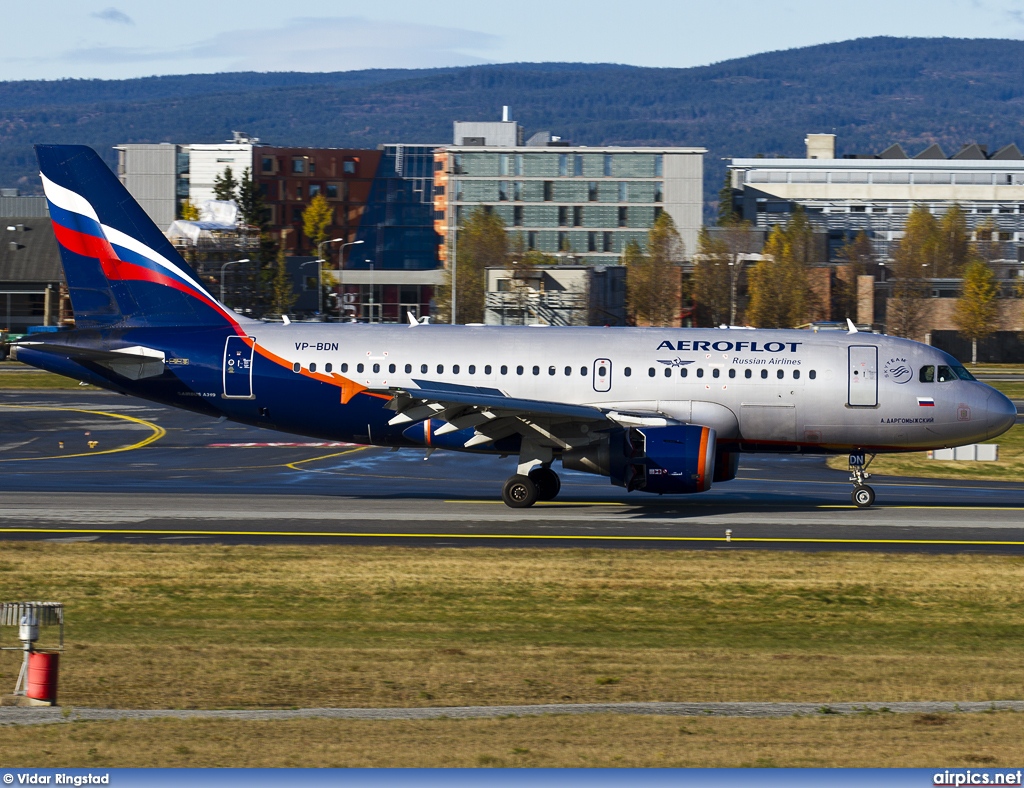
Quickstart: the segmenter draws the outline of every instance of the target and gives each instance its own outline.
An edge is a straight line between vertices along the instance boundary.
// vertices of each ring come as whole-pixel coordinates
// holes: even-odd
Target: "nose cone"
[[[986,415],[987,439],[995,438],[1008,430],[1016,423],[1017,415],[1016,407],[1013,402],[1000,392],[992,389],[988,397],[986,405]]]

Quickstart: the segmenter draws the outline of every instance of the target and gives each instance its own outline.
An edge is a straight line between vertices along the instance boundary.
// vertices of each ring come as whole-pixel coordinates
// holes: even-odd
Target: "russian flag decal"
[[[933,398],[926,398],[918,397],[917,400],[918,405],[922,407],[934,407],[935,403]]]

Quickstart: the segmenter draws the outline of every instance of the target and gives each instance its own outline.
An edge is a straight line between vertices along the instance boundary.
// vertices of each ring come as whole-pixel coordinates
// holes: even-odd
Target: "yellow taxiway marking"
[[[13,409],[35,411],[55,411],[74,412],[123,420],[142,425],[152,430],[152,434],[135,444],[104,450],[44,457],[10,458],[0,459],[0,462],[22,462],[34,460],[42,460],[61,459],[101,455],[124,452],[139,449],[153,443],[166,435],[166,430],[158,425],[148,421],[124,414],[76,408],[48,406],[20,405],[2,404],[0,407]]]
[[[287,463],[282,466],[273,466],[276,467],[286,467],[297,471],[318,472],[296,467],[297,465],[346,455],[365,450],[373,447],[367,446],[358,446],[344,451]]]
[[[104,529],[82,528],[15,528],[0,528],[2,534],[56,534],[186,536],[304,537],[357,538],[373,539],[380,538],[481,540],[627,542],[666,543],[692,543],[699,542],[732,543],[808,544],[937,545],[982,546],[1024,546],[1024,541],[994,540],[879,539],[772,537],[655,536],[542,534],[492,534],[356,532],[186,530]]]

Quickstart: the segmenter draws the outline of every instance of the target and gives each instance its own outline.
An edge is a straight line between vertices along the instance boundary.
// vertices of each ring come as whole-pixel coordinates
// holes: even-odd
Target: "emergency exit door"
[[[238,336],[229,336],[226,341],[223,365],[223,397],[228,398],[252,398],[252,363],[255,343],[255,339]]]
[[[612,368],[611,361],[607,359],[596,359],[593,364],[593,387],[596,392],[610,392]]]
[[[877,346],[850,346],[848,350],[849,355],[848,376],[848,405],[855,407],[872,407],[878,404],[877,392],[878,388],[877,371]]]

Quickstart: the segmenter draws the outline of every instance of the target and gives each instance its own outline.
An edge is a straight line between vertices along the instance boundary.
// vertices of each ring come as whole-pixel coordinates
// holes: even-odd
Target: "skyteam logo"
[[[898,384],[904,384],[910,381],[913,376],[913,371],[906,358],[890,358],[883,366],[883,373],[885,378],[893,381]]]

